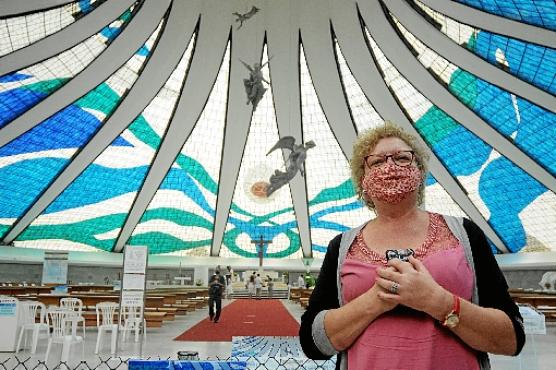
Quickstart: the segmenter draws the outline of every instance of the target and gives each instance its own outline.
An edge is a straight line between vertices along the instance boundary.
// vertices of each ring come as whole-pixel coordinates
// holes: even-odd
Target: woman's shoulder
[[[442,217],[449,226],[452,223],[456,223],[465,228],[468,233],[471,230],[475,231],[475,229],[479,227],[473,222],[473,221],[466,217],[462,216],[458,216],[443,214],[442,213],[430,212],[426,211],[431,215]]]
[[[344,233],[339,233],[331,240],[329,244],[329,248],[332,247],[339,247],[342,237]]]
[[[329,254],[333,254],[337,255],[339,250],[343,233],[341,233],[337,235],[332,239],[331,239],[328,245],[326,252],[327,256]]]
[[[426,211],[430,214],[434,214],[442,217],[446,220],[454,220],[460,222],[462,225],[467,226],[472,226],[477,227],[475,223],[470,219],[468,217],[462,216],[457,216],[434,212]]]
[[[331,239],[328,246],[327,253],[334,252],[337,254],[341,244],[343,238],[346,237],[349,239],[349,235],[352,234],[356,234],[360,232],[361,230],[368,222],[363,223],[363,224],[345,231],[336,235],[333,239]]]

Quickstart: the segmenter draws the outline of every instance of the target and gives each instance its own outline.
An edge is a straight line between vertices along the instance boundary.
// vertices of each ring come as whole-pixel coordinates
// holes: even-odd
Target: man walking
[[[211,278],[209,282],[209,319],[215,323],[218,323],[220,317],[221,311],[222,298],[222,294],[225,284],[224,277],[220,275],[220,271],[216,270],[215,274]],[[214,310],[214,306],[216,306],[216,311]]]

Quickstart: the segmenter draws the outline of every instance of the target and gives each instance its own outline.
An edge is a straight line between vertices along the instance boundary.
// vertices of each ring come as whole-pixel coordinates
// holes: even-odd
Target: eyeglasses
[[[372,154],[364,157],[364,161],[368,168],[371,168],[379,166],[387,162],[388,158],[392,158],[393,162],[398,166],[402,167],[409,166],[413,162],[414,156],[414,151],[399,151],[393,154],[385,155],[378,155]]]

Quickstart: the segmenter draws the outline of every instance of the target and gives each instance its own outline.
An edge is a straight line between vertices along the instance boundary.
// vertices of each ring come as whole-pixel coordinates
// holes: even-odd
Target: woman
[[[487,352],[510,355],[518,354],[524,344],[523,323],[518,309],[509,296],[506,283],[482,231],[472,221],[427,212],[417,208],[423,201],[426,172],[426,156],[413,137],[392,124],[388,123],[360,136],[355,145],[351,164],[352,178],[358,195],[378,216],[361,226],[339,235],[330,242],[317,283],[301,322],[300,341],[306,356],[315,359],[327,359],[339,352],[337,369],[490,369]],[[413,253],[406,262],[398,258],[385,261],[386,250],[411,248]],[[404,250],[401,255],[412,253]]]

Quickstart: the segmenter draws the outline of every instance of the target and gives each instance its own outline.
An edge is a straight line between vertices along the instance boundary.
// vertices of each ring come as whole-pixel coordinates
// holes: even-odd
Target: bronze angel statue
[[[263,97],[267,89],[263,84],[263,81],[270,84],[263,76],[262,69],[269,61],[261,65],[259,62],[255,63],[252,67],[240,59],[241,63],[249,70],[249,78],[243,79],[245,89],[247,96],[247,100],[246,104],[251,103],[253,107],[253,111],[255,111],[259,102]]]
[[[270,183],[266,190],[267,197],[286,184],[292,179],[293,179],[298,171],[300,172],[302,176],[305,176],[304,163],[307,156],[307,151],[311,148],[315,147],[317,145],[312,141],[308,141],[304,144],[298,145],[295,144],[295,138],[291,136],[285,136],[278,141],[269,151],[267,155],[277,149],[289,149],[291,151],[285,163],[286,167],[285,171],[275,170],[274,174],[270,176],[269,183]]]
[[[260,9],[255,6],[252,6],[251,10],[243,14],[237,12],[231,13],[236,17],[235,22],[240,22],[240,24],[237,29],[239,30],[243,25],[243,23],[255,15]]]

